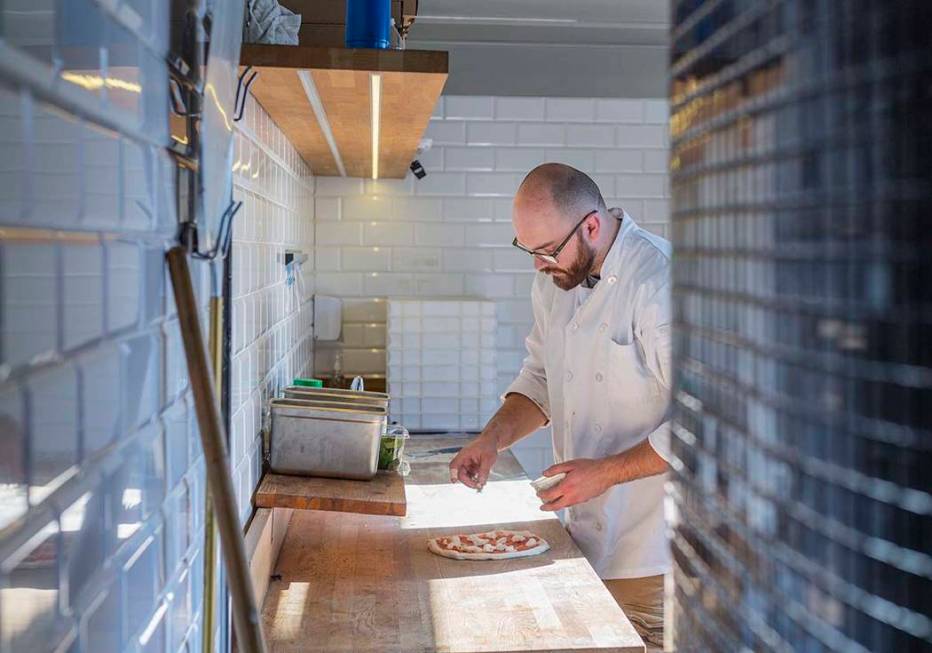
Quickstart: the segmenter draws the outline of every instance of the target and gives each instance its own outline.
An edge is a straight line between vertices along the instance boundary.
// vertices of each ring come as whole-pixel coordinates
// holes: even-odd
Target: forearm
[[[547,424],[547,418],[538,406],[526,396],[516,393],[512,393],[507,395],[502,405],[483,430],[480,437],[486,439],[495,444],[498,451],[503,451],[522,438]]]
[[[655,450],[647,439],[637,445],[621,453],[604,458],[613,485],[619,484],[664,473],[668,470],[668,464]]]

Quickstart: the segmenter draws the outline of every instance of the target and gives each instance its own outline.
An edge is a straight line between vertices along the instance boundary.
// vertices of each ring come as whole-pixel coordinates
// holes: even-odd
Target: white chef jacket
[[[578,458],[599,458],[625,451],[647,438],[659,455],[668,460],[671,371],[671,248],[669,242],[642,229],[625,213],[615,240],[602,265],[599,282],[591,290],[580,286],[569,291],[560,290],[545,273],[538,273],[531,288],[535,323],[526,343],[528,352],[522,370],[506,392],[523,394],[539,406],[552,425],[554,457],[558,463]],[[614,486],[602,495],[568,509],[567,529],[602,579],[635,578],[662,574],[670,570],[669,546],[666,540],[663,503],[666,473]]]

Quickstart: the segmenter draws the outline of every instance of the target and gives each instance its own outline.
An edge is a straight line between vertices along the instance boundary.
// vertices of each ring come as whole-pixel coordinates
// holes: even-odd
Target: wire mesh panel
[[[681,0],[673,3],[671,110],[678,380],[674,449],[675,640],[678,651],[800,650],[893,651],[928,650],[932,641],[932,323],[932,97],[932,3],[915,1],[793,0]]]

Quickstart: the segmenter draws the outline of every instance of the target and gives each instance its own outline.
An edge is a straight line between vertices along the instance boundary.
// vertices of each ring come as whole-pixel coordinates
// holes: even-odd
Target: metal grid
[[[796,650],[905,651],[932,645],[932,493],[932,271],[929,167],[932,163],[932,60],[928,30],[932,15],[929,3],[808,0],[680,1],[673,5],[671,104],[671,163],[678,363],[673,492],[678,515],[673,537],[676,589],[675,641],[678,651]]]

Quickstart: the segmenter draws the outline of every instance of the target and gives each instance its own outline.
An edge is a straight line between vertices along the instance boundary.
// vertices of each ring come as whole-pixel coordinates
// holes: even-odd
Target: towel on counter
[[[278,0],[249,0],[247,7],[246,32],[243,40],[248,43],[258,43],[288,45],[298,45],[298,34],[301,24],[301,16],[280,5]]]

